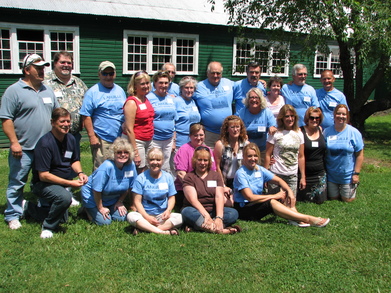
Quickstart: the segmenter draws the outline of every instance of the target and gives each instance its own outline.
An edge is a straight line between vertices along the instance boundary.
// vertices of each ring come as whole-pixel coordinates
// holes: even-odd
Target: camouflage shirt
[[[82,130],[82,124],[81,115],[79,114],[83,99],[84,95],[88,88],[83,81],[79,78],[73,75],[67,84],[64,84],[56,75],[53,70],[45,75],[45,79],[44,83],[52,88],[58,101],[61,106],[68,110],[71,114],[71,128],[70,133],[75,134]]]

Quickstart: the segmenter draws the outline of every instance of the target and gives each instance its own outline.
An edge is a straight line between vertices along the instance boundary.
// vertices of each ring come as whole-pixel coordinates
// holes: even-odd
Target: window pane
[[[11,69],[11,57],[10,38],[10,34],[9,30],[3,29],[0,32],[0,69],[9,70]]]
[[[146,55],[148,42],[146,37],[130,36],[128,38],[128,70],[133,71],[146,70]]]

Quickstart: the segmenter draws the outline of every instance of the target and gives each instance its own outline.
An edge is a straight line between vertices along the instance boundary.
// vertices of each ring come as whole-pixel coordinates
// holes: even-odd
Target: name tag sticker
[[[167,103],[172,104],[174,103],[172,98],[167,98]]]
[[[310,102],[311,100],[311,98],[307,96],[304,97],[304,102]]]
[[[315,148],[319,147],[319,143],[317,141],[313,141],[312,143],[312,147],[316,147]]]
[[[42,98],[44,103],[47,104],[51,104],[52,103],[52,99],[49,97],[44,97]]]
[[[168,183],[164,182],[165,183],[159,183],[159,190],[167,190],[168,188]]]
[[[195,106],[193,106],[192,109],[193,111],[198,112],[198,108]]]
[[[260,178],[261,176],[261,172],[257,171],[257,173],[256,171],[254,175],[255,177],[256,178]]]
[[[258,132],[266,132],[266,127],[264,126],[258,126]]]
[[[140,110],[146,110],[147,108],[146,104],[144,103],[142,104],[140,104],[139,107]]]
[[[230,89],[230,87],[228,86],[223,86],[224,91],[229,91]]]
[[[236,157],[237,157],[238,161],[239,160],[243,159],[243,154],[242,153],[238,153]]]
[[[133,177],[134,176],[133,173],[134,173],[133,170],[129,170],[131,171],[126,171],[125,174],[125,178]]]
[[[335,108],[337,106],[337,102],[331,102],[330,101],[329,106]]]
[[[64,157],[69,159],[70,158],[72,157],[73,152],[69,151],[66,151],[64,155]]]
[[[63,95],[61,91],[56,91],[54,92],[56,97],[57,98],[64,96]]]
[[[337,136],[335,135],[331,136],[329,136],[328,139],[331,140],[337,140]]]
[[[212,188],[213,187],[217,187],[217,181],[215,180],[207,180],[207,187]]]

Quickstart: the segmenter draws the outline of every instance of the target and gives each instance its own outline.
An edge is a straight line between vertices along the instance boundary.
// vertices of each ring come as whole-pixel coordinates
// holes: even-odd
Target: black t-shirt
[[[58,141],[54,136],[52,132],[49,132],[41,137],[36,146],[34,152],[34,157],[33,176],[32,183],[40,182],[39,178],[38,171],[42,172],[47,171],[63,179],[71,179],[72,170],[71,165],[75,162],[80,160],[80,155],[76,146],[76,141],[72,134],[66,134],[62,142]]]
[[[305,157],[305,168],[306,176],[309,176],[321,173],[323,173],[325,169],[324,166],[324,158],[326,150],[326,145],[324,137],[319,127],[318,128],[320,134],[318,139],[314,140],[310,140],[306,134],[304,126],[301,126],[301,130],[304,136],[304,143],[305,149],[304,153]]]

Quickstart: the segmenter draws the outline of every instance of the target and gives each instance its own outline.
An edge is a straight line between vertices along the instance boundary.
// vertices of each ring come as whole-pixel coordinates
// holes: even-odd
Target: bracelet
[[[360,175],[360,172],[354,172],[353,175]]]
[[[215,219],[219,219],[223,221],[224,219],[221,217],[220,216],[216,216]]]
[[[84,174],[86,174],[82,171],[81,171],[77,173],[77,175]]]

